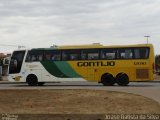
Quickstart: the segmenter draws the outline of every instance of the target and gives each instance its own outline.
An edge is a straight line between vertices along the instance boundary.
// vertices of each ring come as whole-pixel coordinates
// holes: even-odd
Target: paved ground
[[[122,87],[117,85],[113,86],[104,86],[100,84],[93,82],[70,82],[52,83],[46,83],[45,86],[43,86],[31,87],[24,83],[16,83],[18,84],[13,83],[9,83],[6,81],[1,81],[0,84],[0,88],[1,90],[10,89],[92,89],[105,90],[116,91],[130,93],[141,95],[155,100],[159,102],[160,104],[160,80],[155,80],[157,81],[147,82],[133,82],[128,85],[130,86]]]

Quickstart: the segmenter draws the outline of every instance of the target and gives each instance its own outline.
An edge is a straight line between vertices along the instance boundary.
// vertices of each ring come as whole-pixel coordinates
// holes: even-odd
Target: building
[[[11,54],[8,54],[0,53],[0,75],[2,76],[6,76],[8,73],[8,67],[9,61]]]

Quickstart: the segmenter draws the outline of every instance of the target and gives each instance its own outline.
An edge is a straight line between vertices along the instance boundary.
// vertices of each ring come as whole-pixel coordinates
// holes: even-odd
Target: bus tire
[[[108,73],[104,74],[103,74],[101,78],[101,83],[105,86],[113,86],[115,84],[115,80],[112,74]]]
[[[31,74],[27,76],[26,81],[27,82],[29,86],[37,86],[38,82],[38,79],[36,75],[32,74]]]
[[[129,83],[129,78],[127,74],[123,73],[119,73],[118,75],[117,73],[116,80],[117,84],[120,86],[127,86]]]
[[[38,82],[38,86],[43,86],[45,83],[46,82]]]

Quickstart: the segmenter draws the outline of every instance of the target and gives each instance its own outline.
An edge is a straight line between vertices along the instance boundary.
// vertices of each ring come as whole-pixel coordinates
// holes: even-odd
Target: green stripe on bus
[[[77,73],[69,64],[68,62],[54,62],[61,72],[62,72],[66,75],[72,78],[79,78],[82,77],[78,74]]]
[[[51,74],[56,77],[65,78],[80,78],[81,76],[75,72],[73,68],[66,62],[62,61],[57,62],[49,61],[42,61],[41,63],[47,71]]]
[[[68,78],[70,77],[66,75],[61,72],[57,66],[53,61],[42,61],[41,63],[47,71],[51,74],[56,77],[64,78]]]

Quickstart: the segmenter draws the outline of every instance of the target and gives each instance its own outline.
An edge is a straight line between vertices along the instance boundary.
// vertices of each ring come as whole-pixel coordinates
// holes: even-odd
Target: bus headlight
[[[17,76],[14,78],[12,78],[16,81],[20,81],[20,80],[22,76]]]

